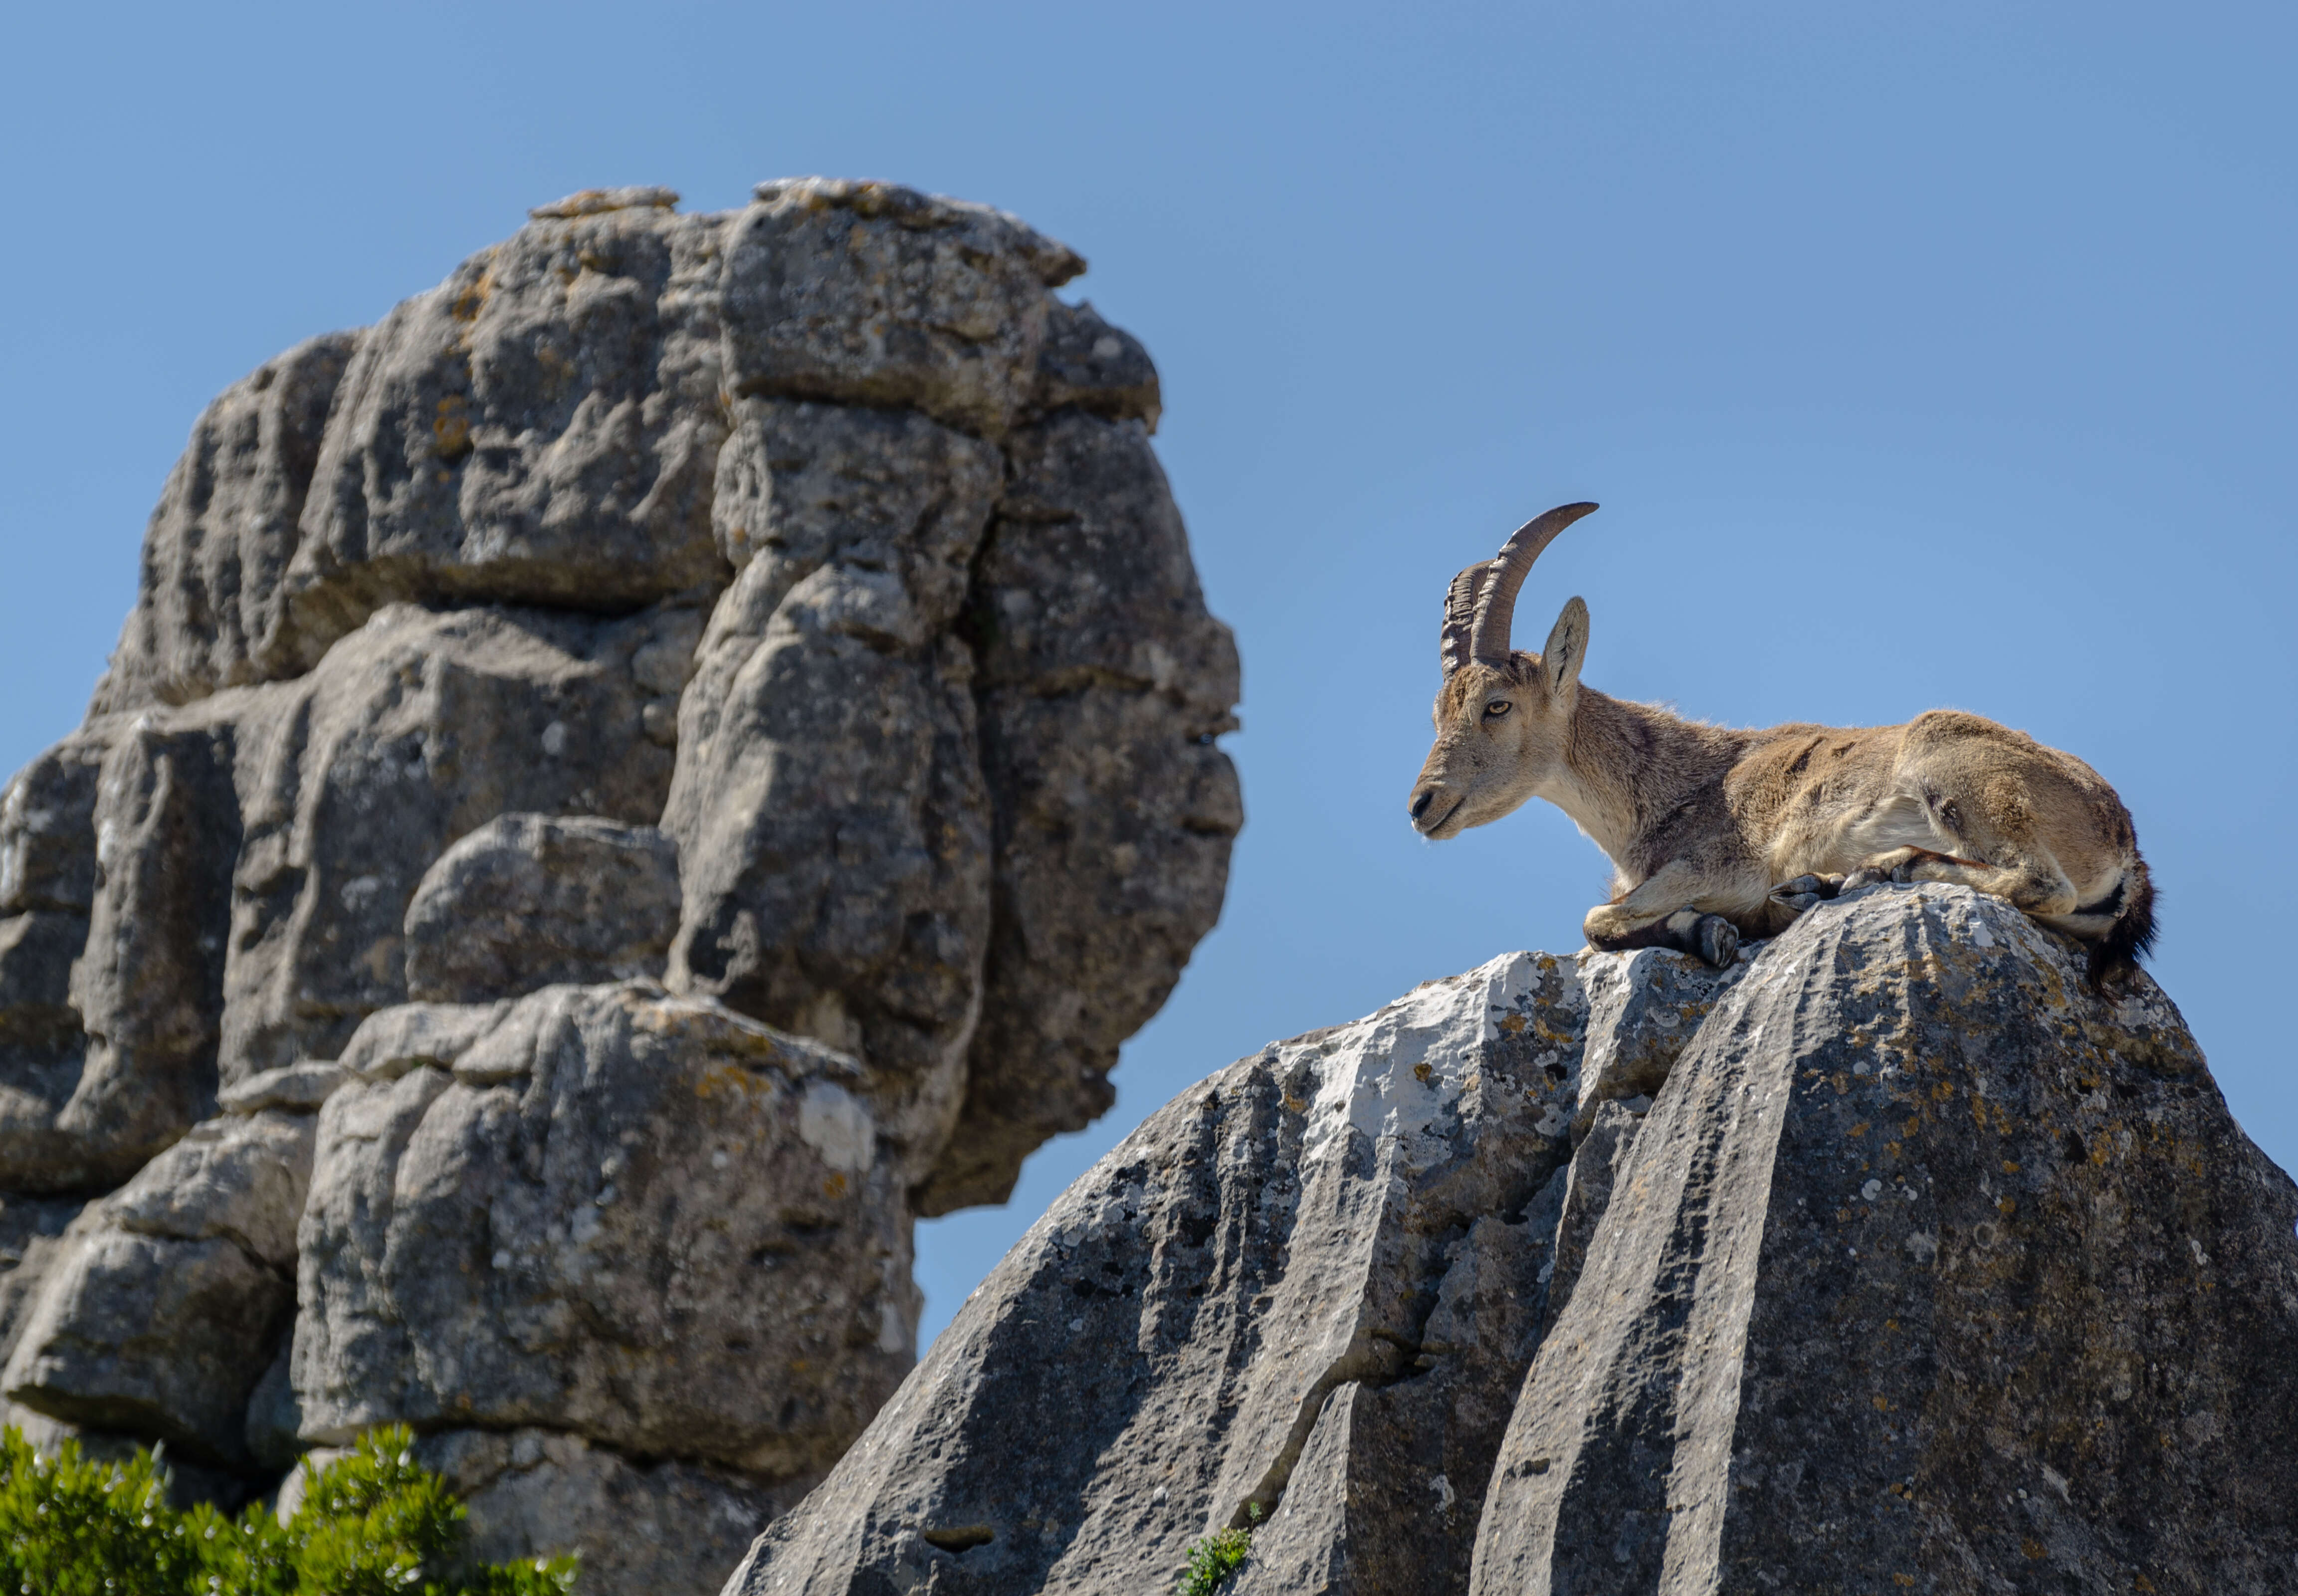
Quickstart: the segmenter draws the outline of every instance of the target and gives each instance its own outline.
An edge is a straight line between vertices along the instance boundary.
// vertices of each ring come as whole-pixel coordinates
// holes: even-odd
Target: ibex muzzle
[[[1536,796],[1558,805],[1615,864],[1614,897],[1583,917],[1589,943],[1602,950],[1664,945],[1729,963],[1743,938],[1767,937],[1845,888],[1884,880],[1956,881],[1996,895],[2091,945],[2092,978],[2103,981],[2133,967],[2154,939],[2152,887],[2128,811],[2110,786],[2081,761],[1978,715],[1933,710],[1901,726],[1839,729],[1800,724],[1748,732],[1693,724],[1657,707],[1616,700],[1580,682],[1590,620],[1581,599],[1566,602],[1539,655],[1513,650],[1509,637],[1517,596],[1536,558],[1559,532],[1597,507],[1580,502],[1551,510],[1520,527],[1492,560],[1459,572],[1446,596],[1434,741],[1409,801],[1414,828],[1434,840],[1500,819]]]

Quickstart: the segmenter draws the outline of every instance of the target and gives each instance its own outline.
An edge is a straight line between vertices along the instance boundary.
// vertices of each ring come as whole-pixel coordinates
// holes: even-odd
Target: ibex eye
[[[1487,718],[1496,718],[1509,713],[1512,707],[1511,702],[1507,700],[1496,700],[1486,704],[1484,713]]]

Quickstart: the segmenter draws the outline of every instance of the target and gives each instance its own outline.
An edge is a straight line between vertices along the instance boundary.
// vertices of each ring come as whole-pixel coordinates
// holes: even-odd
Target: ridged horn
[[[1448,591],[1441,634],[1442,674],[1446,679],[1468,660],[1477,603],[1491,572],[1490,562],[1480,562],[1459,572]]]
[[[1516,600],[1525,576],[1542,550],[1564,529],[1598,508],[1594,502],[1579,502],[1554,508],[1519,527],[1487,566],[1491,579],[1483,585],[1471,631],[1469,656],[1488,664],[1505,664],[1510,657],[1512,620]]]

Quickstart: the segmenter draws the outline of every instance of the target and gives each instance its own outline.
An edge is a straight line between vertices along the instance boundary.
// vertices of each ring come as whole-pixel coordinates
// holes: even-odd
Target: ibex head
[[[1517,530],[1492,560],[1460,571],[1448,591],[1442,635],[1443,679],[1434,710],[1436,738],[1410,796],[1411,823],[1425,836],[1440,839],[1501,818],[1537,794],[1562,769],[1588,631],[1588,609],[1577,596],[1567,601],[1538,656],[1511,650],[1510,633],[1517,594],[1539,553],[1565,528],[1598,507],[1583,501],[1553,509]]]

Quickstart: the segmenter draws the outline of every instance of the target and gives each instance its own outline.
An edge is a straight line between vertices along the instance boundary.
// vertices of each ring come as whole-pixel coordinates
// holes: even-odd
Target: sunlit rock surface
[[[1719,975],[1673,954],[1516,955],[1418,990],[1367,1020],[1271,1046],[1169,1104],[1062,1197],[994,1273],[821,1488],[762,1536],[729,1592],[1146,1591],[1170,1588],[1191,1542],[1262,1517],[1236,1592],[1671,1592],[1788,1590],[2278,1592],[2298,1567],[2298,1193],[2235,1125],[2174,1005],[2145,977],[2108,996],[2083,985],[2081,953],[1995,898],[1930,884],[1873,889],[1823,906]]]
[[[741,211],[682,216],[665,189],[594,190],[554,204],[369,328],[318,337],[257,368],[203,415],[149,524],[136,603],[85,724],[5,787],[0,815],[0,1395],[44,1443],[75,1433],[100,1451],[165,1439],[183,1489],[228,1501],[268,1489],[307,1450],[401,1418],[470,1495],[476,1544],[500,1557],[579,1546],[591,1596],[713,1591],[759,1528],[820,1478],[914,1360],[912,1217],[1003,1198],[1031,1149],[1104,1110],[1118,1045],[1155,1011],[1219,911],[1242,805],[1219,736],[1239,694],[1235,646],[1204,607],[1181,524],[1149,443],[1161,397],[1141,344],[1052,290],[1085,269],[1076,254],[998,211],[880,184],[810,178],[765,184]]]

